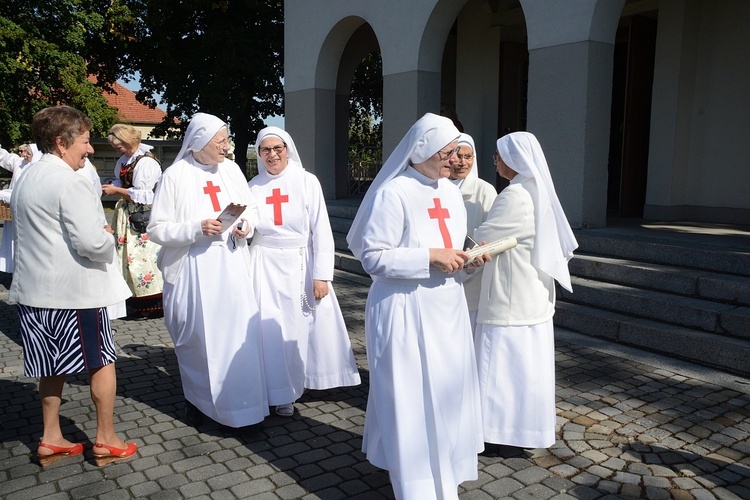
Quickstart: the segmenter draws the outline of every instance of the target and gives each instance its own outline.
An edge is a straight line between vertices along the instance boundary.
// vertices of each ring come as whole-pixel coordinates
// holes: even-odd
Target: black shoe
[[[488,457],[511,458],[524,458],[528,456],[526,452],[523,448],[514,446],[491,443],[485,443],[485,447],[484,451],[480,453],[480,456]]]
[[[188,425],[192,427],[197,427],[204,423],[204,416],[201,411],[196,408],[191,402],[185,401],[184,421]]]

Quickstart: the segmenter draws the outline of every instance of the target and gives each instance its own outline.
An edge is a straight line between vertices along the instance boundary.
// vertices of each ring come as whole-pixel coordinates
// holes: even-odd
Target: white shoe
[[[277,405],[275,409],[276,413],[280,416],[289,417],[293,416],[295,410],[294,406],[291,402],[290,404]]]

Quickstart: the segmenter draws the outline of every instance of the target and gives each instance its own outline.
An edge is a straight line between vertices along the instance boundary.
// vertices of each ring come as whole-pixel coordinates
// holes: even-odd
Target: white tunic
[[[554,335],[552,320],[555,299],[553,278],[537,270],[531,263],[536,237],[533,196],[537,189],[535,179],[523,179],[518,175],[497,197],[485,222],[475,232],[476,237],[490,242],[513,235],[518,241],[517,247],[496,256],[485,267],[477,320],[476,347],[482,405],[484,442],[532,448],[546,448],[555,443],[555,400]]]
[[[274,405],[291,403],[300,397],[304,389],[325,389],[359,384],[360,380],[343,317],[331,283],[329,283],[329,294],[320,301],[315,301],[313,293],[313,279],[329,281],[333,279],[334,257],[334,242],[320,183],[316,177],[300,168],[289,166],[278,175],[257,176],[248,184],[258,204],[259,220],[250,250],[255,293],[258,299],[269,402]]]
[[[0,167],[1,167],[13,173],[8,188],[0,193],[0,198],[7,203],[10,201],[11,191],[26,168],[29,164],[25,159],[16,154],[8,152],[7,150],[0,148]],[[3,230],[2,239],[0,243],[0,271],[9,273],[13,273],[14,269],[14,228],[12,220],[3,221]]]
[[[476,367],[467,306],[462,286],[453,275],[448,275],[429,264],[429,248],[461,248],[466,234],[466,213],[459,190],[447,179],[433,180],[410,167],[383,185],[373,198],[362,234],[362,265],[373,279],[366,306],[366,334],[370,386],[362,448],[370,462],[389,471],[396,498],[421,500],[457,498],[457,484],[477,478],[477,455],[483,448]]]
[[[203,413],[220,423],[234,427],[240,427],[260,422],[268,413],[268,409],[257,321],[257,308],[249,272],[246,240],[232,241],[231,229],[216,237],[203,236],[199,225],[203,219],[216,218],[229,202],[248,204],[248,208],[242,216],[254,227],[257,222],[256,207],[239,167],[229,159],[209,167],[198,164],[190,155],[185,160],[178,161],[165,171],[154,199],[148,231],[150,237],[162,246],[158,262],[165,279],[163,298],[165,323],[175,346],[185,397]]]
[[[479,178],[469,176],[458,184],[462,194],[467,214],[467,234],[473,237],[475,229],[485,221],[495,199],[498,193],[491,184]],[[463,282],[466,297],[472,323],[472,330],[475,331],[476,319],[480,297],[482,276],[484,267],[480,267]],[[475,240],[481,244],[481,240]]]

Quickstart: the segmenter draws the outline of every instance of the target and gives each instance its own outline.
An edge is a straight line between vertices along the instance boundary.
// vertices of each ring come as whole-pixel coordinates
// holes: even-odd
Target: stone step
[[[731,336],[750,340],[750,308],[736,305],[715,302],[650,290],[641,289],[612,283],[606,283],[573,276],[572,281],[574,294],[560,288],[560,299],[568,302],[586,305],[639,318],[644,318],[707,332],[725,334]]]
[[[670,356],[746,375],[750,372],[750,342],[717,334],[711,334],[684,327],[665,324],[647,319],[606,311],[580,304],[570,303],[564,300],[557,302],[554,322],[556,326],[593,336],[661,353]]]
[[[332,229],[334,233],[340,233],[345,236],[348,232],[350,228],[352,223],[352,219],[344,218],[329,215],[329,219]]]
[[[354,258],[354,256],[350,253],[337,252],[335,253],[334,268],[370,278],[369,276],[362,267],[361,262]]]
[[[351,254],[348,246],[348,242],[346,240],[346,233],[343,233],[334,231],[333,233],[335,249],[337,253],[338,252],[349,254]]]
[[[337,218],[353,220],[358,210],[361,200],[356,198],[354,199],[332,200],[327,201],[326,204],[329,217],[337,217]]]
[[[750,306],[750,277],[730,275],[701,270],[689,269],[672,266],[599,256],[578,254],[570,261],[569,268],[572,275],[592,280],[608,282],[705,299],[741,305]]]
[[[654,263],[742,276],[750,276],[750,242],[728,246],[712,245],[703,241],[686,239],[681,240],[623,234],[619,234],[615,231],[577,230],[575,234],[579,247],[576,254],[589,254]]]

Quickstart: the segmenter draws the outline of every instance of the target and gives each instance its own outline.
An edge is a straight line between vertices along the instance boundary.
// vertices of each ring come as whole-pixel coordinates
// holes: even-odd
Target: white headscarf
[[[32,152],[32,158],[29,162],[29,164],[35,163],[36,161],[40,160],[43,155],[43,154],[37,147],[35,143],[32,143],[28,145],[31,148]]]
[[[360,206],[347,236],[347,240],[350,249],[356,258],[360,259],[362,247],[362,234],[365,223],[365,217],[369,210],[371,202],[377,192],[390,180],[405,170],[409,165],[423,162],[431,157],[444,147],[457,139],[460,133],[451,120],[443,116],[427,113],[413,125],[386,161],[373,181],[366,194]]]
[[[258,175],[262,177],[273,177],[268,172],[265,162],[259,152],[261,142],[267,137],[274,136],[283,141],[286,145],[288,163],[286,169],[277,175],[282,175],[289,167],[304,169],[295,144],[293,140],[289,134],[281,128],[273,126],[269,126],[261,130],[258,134],[255,145],[255,149],[258,162]]]
[[[454,181],[457,185],[461,184],[463,180],[471,178],[476,179],[478,178],[478,170],[477,166],[478,162],[477,160],[475,144],[473,138],[469,135],[465,133],[461,133],[458,140],[458,146],[468,146],[471,148],[472,154],[474,154],[473,162],[471,166],[470,170],[466,178]]]
[[[189,124],[184,137],[181,149],[175,159],[175,162],[184,158],[192,152],[196,152],[201,151],[222,128],[228,126],[223,121],[216,116],[204,113],[196,113],[192,118]]]
[[[556,280],[566,289],[572,292],[568,263],[578,245],[555,191],[545,156],[537,139],[533,134],[526,132],[515,132],[497,139],[497,150],[504,163],[521,177],[535,179],[538,193],[534,196],[536,240],[532,261],[533,265]]]

